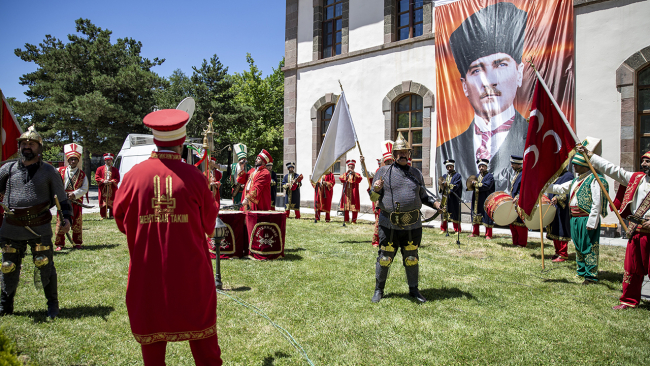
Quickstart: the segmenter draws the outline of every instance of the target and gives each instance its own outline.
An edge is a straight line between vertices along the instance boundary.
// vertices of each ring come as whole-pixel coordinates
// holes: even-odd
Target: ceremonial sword
[[[64,219],[63,214],[59,200],[57,196],[58,195],[54,195],[54,198],[57,210],[57,214],[60,220],[61,224],[65,223],[64,222]],[[69,232],[65,232],[66,236],[70,242],[73,246],[75,245]]]

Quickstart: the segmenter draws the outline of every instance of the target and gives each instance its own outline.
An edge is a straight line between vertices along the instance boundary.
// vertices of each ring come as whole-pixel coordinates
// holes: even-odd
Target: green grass
[[[531,240],[527,248],[511,247],[509,237],[497,237],[490,242],[462,237],[460,250],[455,244],[455,237],[444,237],[426,228],[420,254],[420,291],[430,301],[421,305],[409,297],[400,255],[392,267],[386,287],[386,296],[378,305],[370,302],[374,287],[374,266],[377,252],[370,244],[373,227],[369,223],[342,227],[339,222],[313,224],[309,219],[287,221],[286,258],[274,261],[222,260],[224,286],[228,294],[256,307],[293,336],[315,365],[360,365],[527,364],[591,364],[634,365],[647,364],[650,357],[650,306],[643,302],[639,309],[616,312],[611,309],[620,295],[623,261],[625,248],[600,246],[600,284],[581,286],[582,279],[575,278],[575,262],[551,263],[552,243],[546,242],[546,271],[541,271],[540,244]],[[99,221],[97,214],[84,216],[85,249],[76,251],[66,250],[54,255],[59,278],[60,317],[51,323],[45,320],[45,297],[31,285],[33,264],[27,259],[16,300],[16,315],[0,318],[5,334],[17,342],[18,353],[39,365],[141,365],[140,349],[131,334],[124,300],[128,262],[126,239],[116,228],[114,221]],[[306,361],[269,321],[225,295],[218,295],[218,331],[225,365],[307,365]],[[168,365],[193,365],[188,343],[169,343],[167,357]]]

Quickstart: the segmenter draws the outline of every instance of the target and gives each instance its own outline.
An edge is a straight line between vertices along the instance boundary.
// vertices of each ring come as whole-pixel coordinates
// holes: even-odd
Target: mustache
[[[502,92],[496,88],[490,87],[486,87],[485,86],[484,91],[479,97],[481,99],[483,99],[490,96],[501,96],[502,94]]]
[[[409,159],[405,157],[401,157],[397,160],[407,160]]]

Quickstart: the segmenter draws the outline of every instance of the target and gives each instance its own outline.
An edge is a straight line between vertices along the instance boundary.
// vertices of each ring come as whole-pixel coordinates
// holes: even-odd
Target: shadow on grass
[[[420,289],[420,293],[429,301],[434,301],[447,299],[464,297],[471,300],[475,299],[471,293],[463,291],[457,288],[446,288],[444,287],[439,289],[432,288],[424,289]],[[402,293],[388,293],[382,297],[384,298],[399,297],[416,301],[414,298],[410,297],[408,292],[404,292]]]
[[[611,290],[621,290],[622,283],[623,279],[623,274],[619,272],[603,271],[599,271],[598,276],[599,280],[598,284],[607,287]]]
[[[303,259],[303,257],[299,255],[293,254],[287,254],[285,253],[283,260],[290,261],[298,261]],[[285,251],[286,253],[286,250]]]
[[[545,256],[544,254],[545,261],[547,261],[553,263],[567,263],[567,261],[563,262],[552,262],[553,256],[553,254],[549,253],[547,254],[545,250]],[[531,257],[533,258],[541,261],[541,255],[538,251],[537,253],[531,253],[530,256]]]
[[[233,288],[229,288],[222,290],[224,291],[241,292],[246,291],[250,291],[251,289],[250,287],[246,286],[241,286],[239,287]]]
[[[107,321],[107,316],[115,310],[113,306],[76,306],[78,307],[66,308],[61,308],[57,318],[66,319],[79,319],[91,317],[100,317],[105,321]],[[34,323],[39,323],[48,322],[46,308],[41,310],[33,311],[14,312],[14,315],[19,316],[26,316],[34,319]]]
[[[288,354],[281,351],[276,351],[275,354],[265,357],[263,361],[262,366],[273,366],[276,359],[277,358],[288,358],[292,357]]]
[[[119,246],[121,244],[102,244],[98,245],[87,245],[89,246],[84,245],[79,249],[75,249],[71,247],[67,246],[63,248],[63,250],[54,252],[55,255],[66,255],[74,253],[74,252],[79,250],[86,251],[93,251],[107,249],[111,249]]]
[[[297,247],[299,248],[291,248],[289,249],[285,248],[285,253],[290,253],[304,251],[307,249],[303,248]]]
[[[97,250],[110,249],[120,246],[120,244],[102,244],[98,245],[94,245],[86,246],[82,246],[80,250],[93,251]]]
[[[542,279],[542,282],[545,283],[556,283],[574,285],[578,285],[581,283],[574,282],[567,279]]]
[[[344,241],[340,241],[337,243],[346,244],[357,244],[370,243],[371,245],[372,241],[370,240],[342,240]]]

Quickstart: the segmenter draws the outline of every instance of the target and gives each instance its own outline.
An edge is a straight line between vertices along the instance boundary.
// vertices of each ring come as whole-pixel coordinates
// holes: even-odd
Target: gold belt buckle
[[[7,244],[2,248],[2,253],[16,253],[18,250],[14,248]]]

